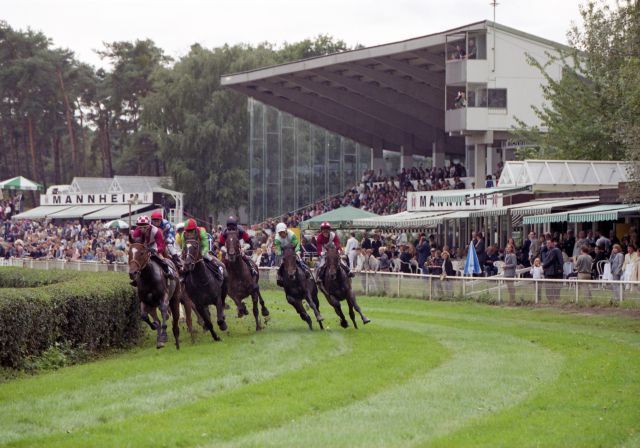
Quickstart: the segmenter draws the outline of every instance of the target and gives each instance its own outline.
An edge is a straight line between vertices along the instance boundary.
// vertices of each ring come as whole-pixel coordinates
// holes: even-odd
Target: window
[[[507,108],[507,89],[488,89],[488,108]]]

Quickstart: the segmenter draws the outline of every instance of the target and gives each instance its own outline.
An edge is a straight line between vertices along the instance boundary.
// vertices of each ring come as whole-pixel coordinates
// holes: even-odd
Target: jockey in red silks
[[[336,247],[341,255],[343,251],[339,239],[336,233],[332,231],[331,223],[327,222],[323,222],[321,225],[321,230],[316,237],[316,243],[317,251],[320,257],[317,268],[317,275],[316,282],[321,283],[324,275],[325,255],[324,245],[331,243],[333,243]],[[349,269],[340,256],[340,263],[348,277],[354,277],[354,275]]]
[[[136,223],[136,227],[131,236],[132,242],[140,242],[146,246],[151,252],[153,260],[154,258],[159,263],[166,277],[171,277],[171,273],[168,265],[164,257],[166,248],[162,231],[156,227],[150,224],[150,220],[148,216],[144,215],[137,219]],[[131,283],[134,286],[138,286],[137,285],[134,279]]]
[[[248,234],[242,227],[238,225],[236,217],[230,216],[227,220],[226,225],[226,229],[220,234],[218,243],[221,248],[225,246],[227,234],[230,231],[236,231],[239,239],[245,241],[249,245],[249,249],[252,250],[252,243],[250,238]],[[250,269],[251,275],[255,277],[258,275],[255,265],[247,255],[242,251],[241,252],[242,259],[243,259]]]

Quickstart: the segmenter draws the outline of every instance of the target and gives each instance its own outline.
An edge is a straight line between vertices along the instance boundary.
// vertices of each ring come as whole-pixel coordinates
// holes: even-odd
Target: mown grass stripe
[[[452,353],[452,357],[438,367],[423,374],[419,373],[405,382],[386,389],[376,395],[318,415],[308,416],[277,428],[252,434],[240,439],[234,439],[224,446],[304,446],[309,447],[332,446],[340,447],[371,446],[406,446],[427,441],[439,436],[453,432],[476,418],[514,405],[532,393],[541,385],[555,380],[562,364],[562,356],[521,339],[494,332],[455,329],[450,327],[395,320],[383,321],[378,317],[377,324],[398,330],[408,329],[417,333],[432,335]]]

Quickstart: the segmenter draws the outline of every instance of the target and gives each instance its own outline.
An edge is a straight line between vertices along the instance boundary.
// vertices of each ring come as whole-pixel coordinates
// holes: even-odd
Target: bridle
[[[225,242],[225,246],[227,250],[227,256],[228,260],[232,262],[235,261],[236,256],[239,251],[239,241],[238,237],[237,230],[232,230],[227,232],[227,237]]]
[[[151,254],[144,244],[140,243],[131,243],[129,250],[129,261],[128,259],[129,271],[130,273],[138,276],[140,272],[144,270],[150,260]],[[142,255],[136,255],[139,250]],[[138,268],[132,270],[132,265]],[[139,258],[143,258],[142,262],[138,261]],[[136,253],[134,256],[134,251]]]
[[[189,239],[185,241],[186,254],[185,255],[185,271],[191,271],[196,264],[202,262],[203,260],[200,254],[199,241],[195,239]],[[191,253],[195,247],[195,256]]]

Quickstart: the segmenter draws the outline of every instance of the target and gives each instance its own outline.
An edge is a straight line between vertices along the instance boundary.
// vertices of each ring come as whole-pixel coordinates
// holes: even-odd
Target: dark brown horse
[[[323,318],[319,311],[318,288],[313,278],[308,278],[300,266],[298,266],[297,258],[294,247],[290,245],[286,245],[282,249],[283,262],[281,267],[283,284],[287,301],[291,304],[301,317],[308,325],[312,330],[312,319],[306,311],[303,305],[303,300],[306,300],[313,311],[321,329],[323,329]]]
[[[348,277],[340,264],[340,256],[338,251],[333,243],[329,243],[325,247],[326,252],[325,259],[324,275],[321,284],[321,290],[326,297],[329,303],[335,310],[340,319],[340,325],[344,328],[348,328],[348,323],[341,309],[340,301],[346,300],[349,307],[349,314],[355,328],[358,329],[355,319],[354,309],[359,313],[364,324],[371,322],[362,312],[356,301],[355,295],[351,286],[351,278]]]
[[[129,276],[137,281],[137,293],[141,303],[141,319],[147,323],[151,328],[157,330],[156,347],[163,348],[167,341],[167,322],[170,306],[172,317],[172,328],[175,340],[176,348],[180,349],[179,336],[179,328],[180,306],[181,286],[177,275],[166,278],[162,268],[157,261],[152,258],[150,250],[143,243],[131,242],[129,249]],[[153,324],[149,318],[149,313],[155,314],[156,308],[160,308],[162,319],[161,325]]]
[[[185,284],[186,290],[193,303],[198,314],[203,321],[203,328],[211,333],[214,340],[218,341],[221,340],[214,330],[209,309],[209,305],[215,305],[217,313],[217,321],[218,325],[222,331],[227,330],[224,313],[224,303],[227,292],[226,279],[221,280],[205,265],[205,261],[201,255],[199,241],[195,240],[187,240],[185,243],[185,249],[183,253],[185,277]]]
[[[250,268],[244,260],[240,250],[240,245],[237,231],[228,231],[226,237],[225,245],[226,251],[226,258],[225,263],[227,268],[229,285],[228,288],[228,294],[235,301],[238,311],[238,318],[248,314],[247,308],[243,302],[244,298],[251,296],[253,303],[253,313],[256,324],[256,331],[262,330],[258,306],[260,302],[262,316],[265,318],[269,316],[269,312],[260,293],[258,281],[260,276],[253,277]]]

